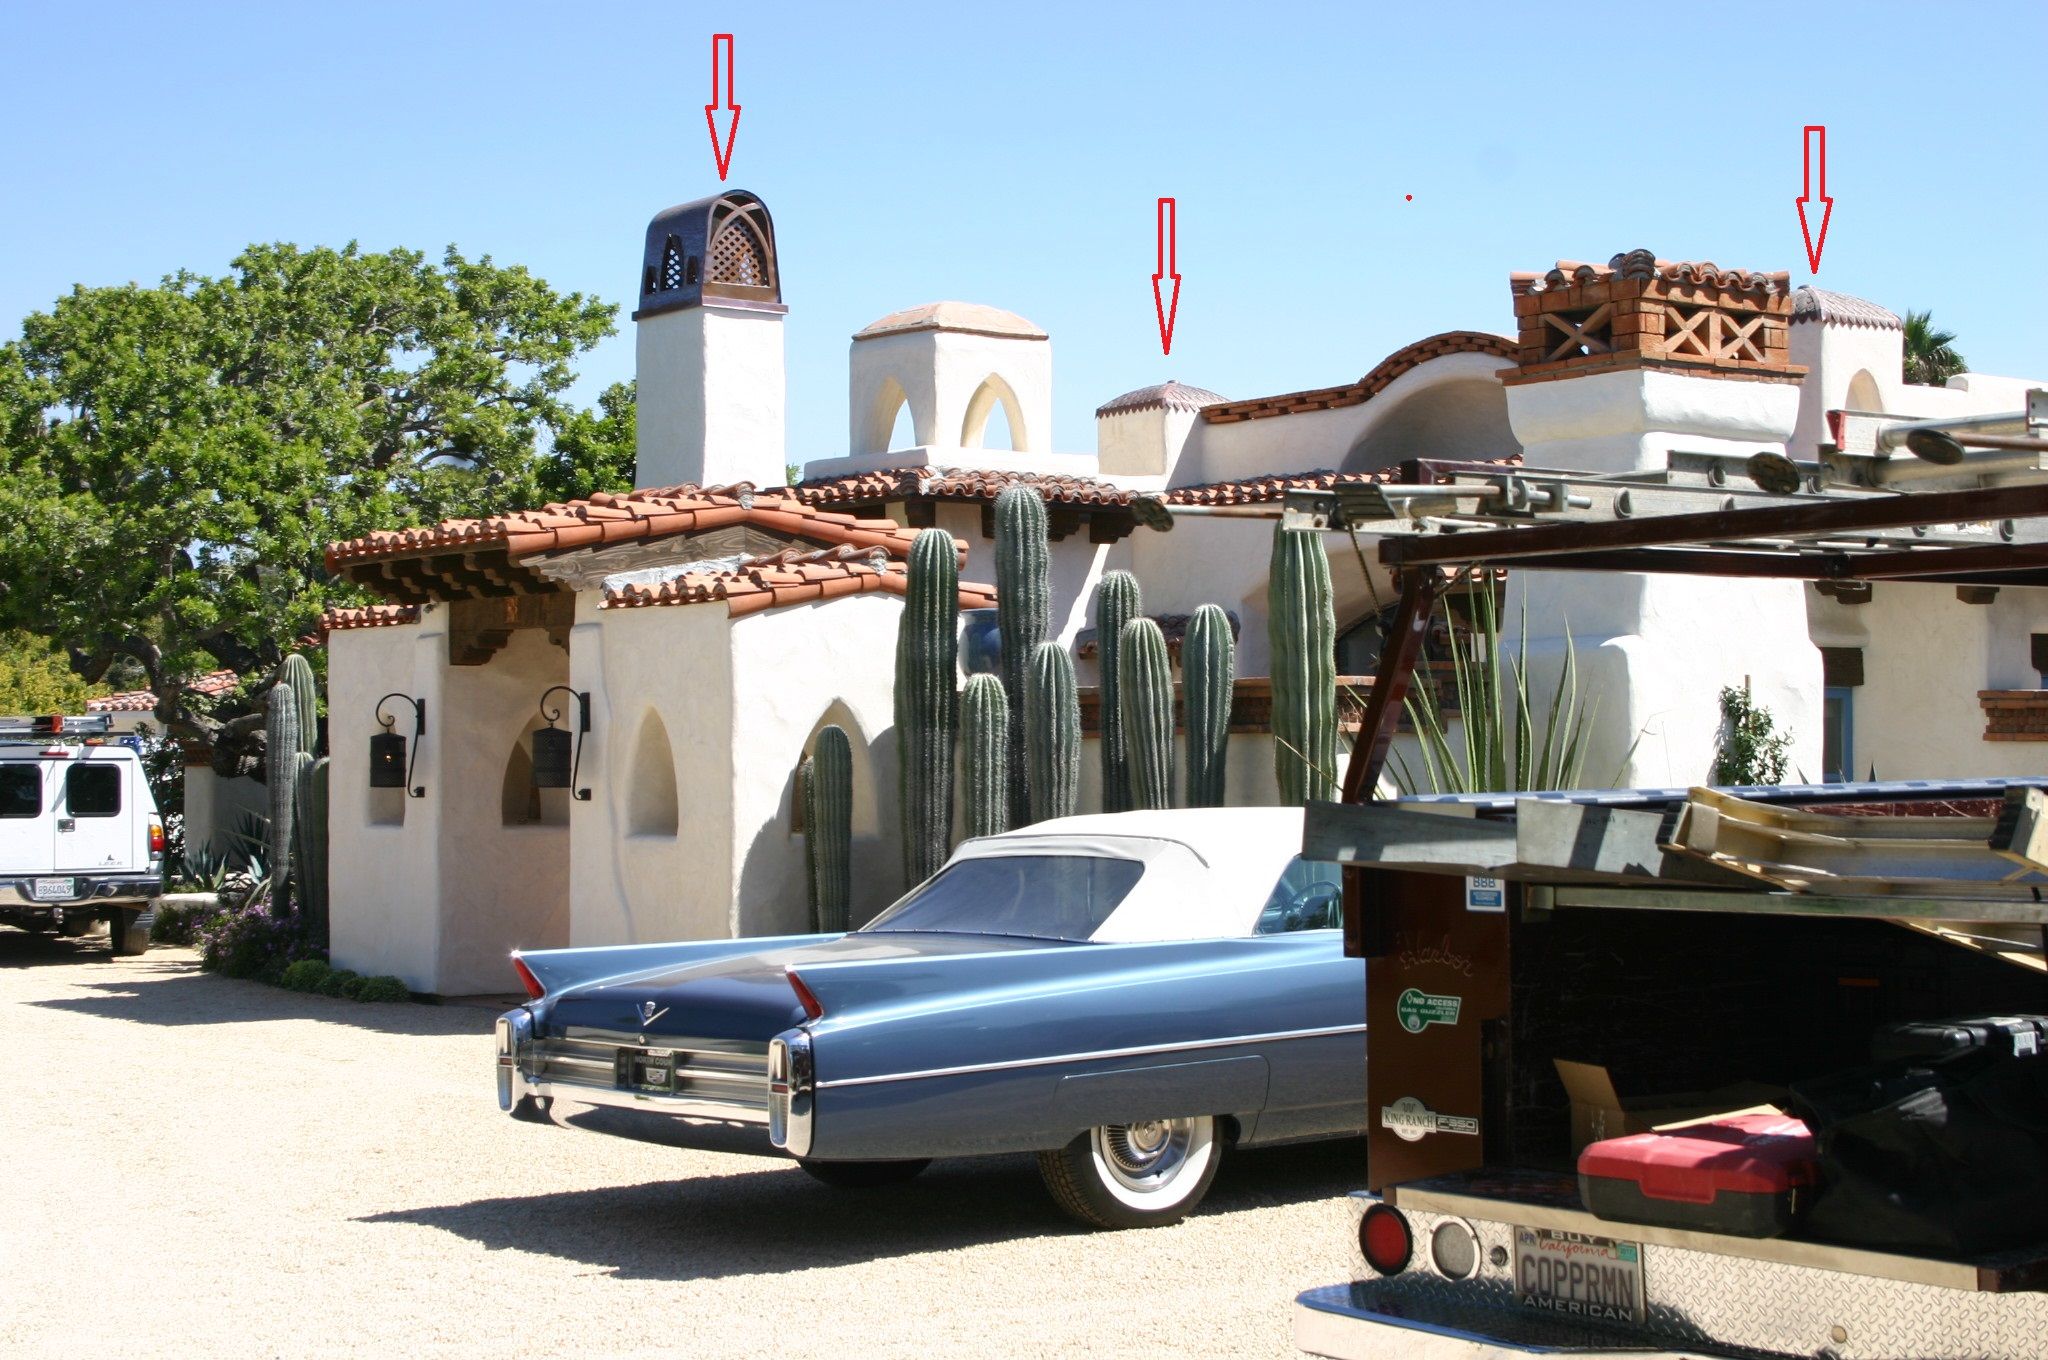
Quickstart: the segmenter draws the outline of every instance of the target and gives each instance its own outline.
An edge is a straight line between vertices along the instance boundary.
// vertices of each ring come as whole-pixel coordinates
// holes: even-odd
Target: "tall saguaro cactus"
[[[1047,518],[1043,497],[1033,486],[1012,486],[999,494],[995,507],[995,539],[1002,678],[1010,709],[1009,798],[1013,820],[1020,826],[1032,821],[1024,752],[1026,679],[1034,648],[1046,638],[1050,608]]]
[[[850,854],[852,777],[851,744],[845,732],[834,724],[820,730],[809,765],[806,814],[807,859],[812,873],[813,928],[820,933],[839,933],[848,930],[851,884]]]
[[[962,716],[961,738],[966,780],[965,811],[968,837],[995,835],[1010,829],[1008,794],[1008,703],[1001,680],[993,674],[979,674],[969,677],[961,696]]]
[[[1142,615],[1142,599],[1138,579],[1128,571],[1108,571],[1098,585],[1095,597],[1095,622],[1099,660],[1100,744],[1104,812],[1120,812],[1131,808],[1131,783],[1117,676],[1120,639],[1123,626]]]
[[[266,698],[266,788],[270,821],[268,849],[272,913],[283,916],[288,910],[294,798],[298,763],[304,755],[297,747],[299,732],[296,696],[291,686],[281,681],[271,687]]]
[[[1077,807],[1080,758],[1080,717],[1072,658],[1058,642],[1041,642],[1031,657],[1026,708],[1027,724],[1028,780],[1033,818],[1040,821],[1072,815]]]
[[[1174,723],[1174,701],[1171,669],[1163,633],[1154,621],[1140,617],[1123,627],[1119,643],[1118,683],[1128,749],[1133,807],[1147,811],[1172,807]]]
[[[295,862],[293,872],[293,885],[298,907],[317,940],[325,943],[328,926],[328,797],[330,760],[326,757],[314,758],[302,755],[295,780],[293,829]]]
[[[279,681],[292,689],[296,705],[297,722],[296,749],[310,755],[317,754],[318,732],[318,686],[312,667],[301,654],[294,652],[285,657],[279,671]]]
[[[1276,773],[1283,804],[1297,805],[1333,797],[1336,774],[1335,624],[1330,571],[1320,539],[1315,533],[1276,528],[1270,562],[1268,592]]]
[[[1221,807],[1225,800],[1225,768],[1234,684],[1234,641],[1228,616],[1218,605],[1204,603],[1194,614],[1183,642],[1182,669],[1184,675],[1187,742],[1186,807]]]
[[[957,709],[958,590],[956,545],[949,532],[927,528],[914,539],[910,555],[905,603],[899,624],[895,682],[895,721],[898,745],[904,867],[908,881],[915,885],[938,871],[951,849]]]

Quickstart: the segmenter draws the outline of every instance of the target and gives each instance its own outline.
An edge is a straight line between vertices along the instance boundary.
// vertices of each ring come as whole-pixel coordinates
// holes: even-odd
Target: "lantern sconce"
[[[539,788],[569,788],[577,801],[588,801],[592,795],[591,789],[575,787],[584,737],[591,730],[589,692],[575,690],[566,685],[557,685],[544,692],[539,703],[540,716],[550,725],[533,733],[532,771],[534,787]],[[565,693],[575,700],[577,711],[572,753],[572,732],[553,726],[563,715],[560,709],[550,709],[547,701],[557,692]]]
[[[425,787],[412,785],[414,765],[426,727],[424,699],[416,699],[401,692],[395,692],[382,697],[376,706],[375,715],[384,731],[370,737],[370,787],[375,788],[403,788],[410,798],[425,798]],[[411,705],[414,711],[413,745],[408,755],[407,739],[393,730],[395,719],[384,713],[384,705],[395,699]]]

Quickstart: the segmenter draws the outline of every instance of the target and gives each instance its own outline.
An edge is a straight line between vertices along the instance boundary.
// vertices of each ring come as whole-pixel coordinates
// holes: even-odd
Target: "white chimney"
[[[683,484],[724,485],[746,480],[764,488],[785,482],[785,379],[780,282],[772,221],[764,204],[753,194],[735,191],[667,209],[655,217],[647,229],[637,322],[637,488]]]

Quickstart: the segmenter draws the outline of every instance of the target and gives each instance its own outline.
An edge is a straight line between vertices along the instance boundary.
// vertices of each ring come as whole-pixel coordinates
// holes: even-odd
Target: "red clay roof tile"
[[[1391,353],[1355,384],[1202,406],[1199,417],[1207,423],[1227,423],[1364,404],[1408,371],[1429,360],[1459,353],[1479,353],[1511,361],[1516,357],[1516,341],[1500,335],[1471,331],[1452,331],[1428,337]]]

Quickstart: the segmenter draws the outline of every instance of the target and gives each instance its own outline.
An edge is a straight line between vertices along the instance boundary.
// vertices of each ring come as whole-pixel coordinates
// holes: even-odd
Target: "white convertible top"
[[[1304,817],[1300,808],[1183,809],[1085,815],[1051,820],[1000,835],[963,842],[954,852],[953,860],[1026,854],[1080,854],[1142,861],[1147,867],[1142,879],[1091,938],[1101,943],[1239,937],[1249,934],[1277,879],[1300,850]]]

